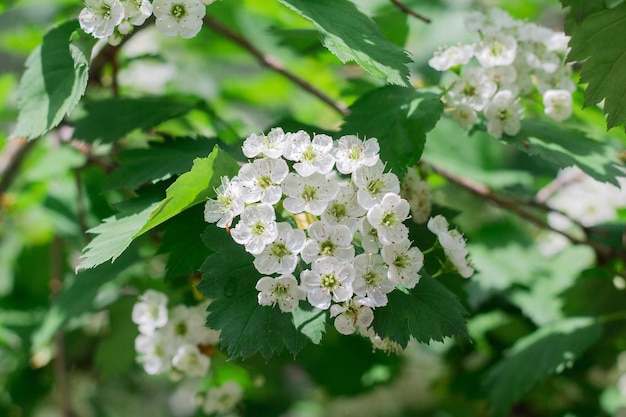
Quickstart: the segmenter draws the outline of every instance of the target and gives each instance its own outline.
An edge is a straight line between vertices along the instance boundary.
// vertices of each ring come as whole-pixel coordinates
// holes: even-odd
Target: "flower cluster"
[[[462,277],[467,278],[473,275],[474,271],[473,267],[467,262],[466,257],[468,254],[466,247],[466,242],[462,235],[455,229],[449,230],[449,224],[443,215],[438,215],[429,219],[427,226],[430,231],[437,235],[438,241],[447,257],[452,263],[456,270]]]
[[[178,35],[184,38],[191,38],[197,35],[202,26],[202,20],[206,12],[206,5],[210,4],[215,0],[155,0],[151,2],[147,0],[85,0],[85,6],[79,15],[80,26],[86,32],[97,38],[109,38],[110,44],[119,44],[123,36],[129,34],[135,26],[141,26],[153,13],[156,19],[156,27],[162,33],[168,36],[174,36]]]
[[[544,109],[547,116],[557,121],[566,120],[572,113],[572,92],[576,89],[571,77],[571,68],[565,64],[569,39],[566,35],[535,24],[516,20],[500,9],[492,9],[488,13],[472,12],[466,21],[466,30],[479,33],[480,41],[475,43],[448,47],[437,52],[429,61],[429,65],[439,71],[452,70],[456,73],[447,88],[445,97],[451,116],[464,128],[477,122],[480,112],[486,120],[487,130],[492,136],[499,138],[504,134],[514,135],[519,132],[523,110],[519,98],[530,96],[535,87],[542,96]]]
[[[147,290],[133,307],[132,319],[138,326],[140,332],[135,341],[135,348],[139,355],[138,359],[147,373],[152,375],[168,372],[172,378],[177,378],[183,375],[198,377],[205,376],[210,366],[210,358],[206,353],[219,342],[219,332],[205,327],[204,323],[206,316],[206,304],[190,307],[183,305],[179,305],[168,311],[167,307],[168,299],[165,294],[152,290]]]
[[[402,181],[400,195],[408,201],[411,209],[411,218],[415,223],[420,224],[426,223],[430,216],[431,210],[430,187],[428,181],[421,178],[416,168],[409,168]]]
[[[243,143],[243,153],[254,160],[243,165],[235,178],[223,178],[215,199],[207,200],[204,220],[229,230],[232,238],[254,256],[254,266],[263,276],[256,285],[259,305],[278,306],[282,312],[292,312],[304,298],[315,308],[329,311],[340,334],[350,334],[358,331],[365,335],[374,318],[373,309],[387,305],[389,293],[399,286],[412,289],[420,280],[419,270],[423,267],[423,253],[416,247],[412,247],[404,221],[409,217],[410,203],[399,196],[400,183],[396,175],[385,172],[385,165],[379,158],[379,145],[376,137],[362,140],[352,135],[343,136],[336,141],[324,134],[310,136],[307,132],[286,133],[280,128],[274,128],[266,135],[251,134]],[[277,218],[277,213],[286,213],[285,222]],[[294,229],[289,220],[302,226]]]

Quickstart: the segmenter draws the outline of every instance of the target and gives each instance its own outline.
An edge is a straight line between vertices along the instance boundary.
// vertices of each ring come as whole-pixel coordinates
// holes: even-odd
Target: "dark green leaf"
[[[89,60],[95,39],[81,31],[72,36],[79,27],[78,21],[74,20],[62,24],[49,31],[44,37],[42,45],[31,53],[26,63],[26,70],[23,75],[19,87],[20,109],[17,125],[11,137],[26,137],[30,139],[38,137],[59,124],[65,115],[72,111],[84,93],[87,85]]]
[[[438,95],[432,93],[422,92],[415,89],[396,86],[387,86],[371,91],[360,98],[350,107],[351,111],[341,129],[341,134],[355,134],[362,138],[376,137],[379,141],[381,159],[387,163],[387,168],[391,170],[398,175],[403,175],[406,167],[417,163],[423,151],[427,132],[433,129],[438,121],[443,110],[443,106]]]
[[[376,333],[382,337],[387,337],[405,348],[411,337],[421,343],[428,343],[432,340],[437,341],[443,341],[445,337],[460,335],[469,338],[464,317],[468,314],[455,295],[439,282],[424,273],[420,281],[408,295],[400,291],[394,291],[388,295],[389,302],[387,306],[376,309],[373,326]]]
[[[596,11],[601,10],[605,8],[605,0],[561,0],[563,7],[570,7],[568,18],[572,19],[578,23],[582,22],[588,15]]]
[[[290,29],[270,28],[269,32],[278,38],[278,44],[288,48],[302,55],[311,56],[321,51],[325,51],[319,41],[319,35],[317,31],[313,29]]]
[[[597,316],[614,314],[624,310],[624,301],[626,294],[626,290],[616,288],[613,281],[614,277],[612,273],[599,268],[592,268],[582,274],[573,286],[562,293],[563,304],[564,304],[563,310],[567,313],[573,315],[593,315]],[[589,294],[593,294],[592,298]]]
[[[354,61],[369,73],[391,84],[406,85],[409,72],[406,65],[410,60],[407,55],[401,48],[385,39],[381,34],[377,26],[365,15],[356,8],[354,4],[347,0],[279,0],[284,4],[296,11],[304,17],[312,21],[321,32],[324,45],[343,62]]]
[[[135,363],[135,358],[136,352],[134,346],[134,341],[138,333],[138,329],[136,324],[130,320],[135,299],[131,298],[124,298],[111,306],[109,317],[109,325],[111,332],[101,340],[97,347],[94,360],[100,376],[105,379],[124,375],[131,370]]]
[[[127,187],[133,189],[148,181],[156,181],[168,178],[174,175],[178,175],[190,170],[194,159],[208,155],[216,144],[216,140],[202,139],[179,138],[165,143],[152,143],[148,149],[133,149],[122,152],[119,156],[120,160],[119,167],[110,174],[108,181],[108,186],[113,189]]]
[[[626,120],[626,65],[626,42],[620,42],[615,40],[626,38],[626,2],[612,9],[598,10],[590,5],[583,8],[575,8],[571,11],[579,13],[576,18],[580,23],[571,28],[570,52],[567,59],[571,61],[583,61],[580,83],[588,83],[585,93],[585,106],[591,106],[605,99],[603,111],[607,118],[608,129],[621,124]],[[589,13],[585,17],[581,13]]]
[[[495,417],[505,416],[513,404],[524,396],[535,384],[554,372],[559,372],[570,366],[576,358],[601,336],[601,327],[595,318],[579,317],[564,320],[547,325],[518,341],[507,354],[506,358],[497,364],[489,373],[486,380],[486,384],[493,407],[491,414]]]
[[[121,138],[136,129],[149,129],[167,120],[181,116],[197,106],[196,102],[173,97],[145,97],[141,98],[111,98],[85,103],[86,116],[76,121],[75,137],[90,142],[98,140],[102,142],[111,142]]]
[[[254,288],[261,276],[253,266],[253,256],[247,253],[241,245],[236,244],[224,230],[210,224],[202,237],[209,248],[216,252],[208,257],[202,267],[203,277],[198,289],[205,296],[213,300],[208,308],[209,313],[207,320],[208,327],[221,330],[220,339],[230,358],[240,357],[244,359],[258,352],[266,359],[279,352],[285,347],[294,355],[302,349],[307,339],[296,328],[294,324],[292,314],[284,313],[277,307],[259,306],[258,301],[258,291]]]
[[[189,208],[204,201],[209,197],[215,196],[215,190],[221,183],[221,176],[234,177],[238,170],[237,162],[226,153],[216,146],[208,157],[195,159],[190,171],[180,176],[166,191],[166,197],[150,215],[149,221],[132,237],[138,236],[153,228]]]
[[[521,131],[514,137],[503,137],[504,141],[531,155],[537,156],[561,168],[575,165],[597,180],[620,186],[615,177],[623,176],[623,172],[616,168],[620,165],[617,151],[604,143],[590,139],[581,132],[560,127],[556,124],[531,120],[523,120]]]

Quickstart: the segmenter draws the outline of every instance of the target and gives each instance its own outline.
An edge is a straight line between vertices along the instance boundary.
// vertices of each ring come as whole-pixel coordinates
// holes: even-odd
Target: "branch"
[[[427,164],[433,171],[441,175],[451,182],[457,184],[476,196],[480,197],[497,206],[517,214],[518,216],[540,228],[550,230],[563,236],[569,240],[572,244],[580,244],[590,246],[597,254],[603,258],[607,258],[612,257],[626,260],[626,253],[604,245],[590,239],[588,236],[584,239],[578,238],[566,232],[557,229],[552,226],[541,217],[521,206],[522,202],[504,197],[493,192],[486,186],[482,184],[476,183],[464,177],[459,176],[431,164]]]
[[[417,13],[399,1],[397,0],[390,0],[392,4],[393,4],[399,9],[406,14],[413,17],[426,23],[431,23],[431,20]]]
[[[296,84],[304,90],[315,96],[331,107],[345,117],[350,112],[347,108],[341,104],[336,102],[327,95],[303,79],[287,70],[281,63],[274,58],[265,54],[259,49],[242,36],[220,22],[208,16],[204,16],[204,23],[215,32],[219,34],[245,49],[256,58],[260,65],[278,73]]]
[[[18,173],[23,161],[35,144],[36,140],[29,140],[26,138],[19,138],[9,141],[2,155],[0,155],[0,197],[8,190]]]

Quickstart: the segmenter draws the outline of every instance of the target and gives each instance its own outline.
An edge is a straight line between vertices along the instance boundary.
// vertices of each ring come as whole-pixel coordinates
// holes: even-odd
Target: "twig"
[[[303,79],[287,70],[281,63],[274,58],[265,54],[259,49],[242,36],[220,22],[208,16],[204,16],[204,22],[209,28],[242,47],[252,54],[262,66],[266,67],[282,75],[299,86],[304,90],[315,96],[331,107],[336,111],[344,116],[348,114],[349,110],[344,106],[336,102],[327,95]]]
[[[521,206],[522,202],[504,197],[493,192],[486,186],[482,184],[476,183],[464,177],[459,176],[429,163],[428,165],[433,171],[441,175],[450,181],[464,188],[473,194],[482,198],[490,202],[495,205],[508,210],[516,214],[527,221],[543,229],[547,229],[557,233],[565,237],[573,244],[580,244],[590,246],[600,256],[605,259],[613,257],[626,260],[626,253],[601,244],[588,238],[582,239],[576,237],[566,232],[557,229],[552,226],[542,218]]]
[[[397,0],[390,0],[392,4],[393,4],[399,9],[403,12],[426,23],[431,23],[431,20],[417,13],[399,1]]]
[[[16,138],[8,143],[3,154],[0,157],[0,196],[6,192],[19,172],[20,167],[23,161],[36,142],[36,140],[29,140],[26,138]]]

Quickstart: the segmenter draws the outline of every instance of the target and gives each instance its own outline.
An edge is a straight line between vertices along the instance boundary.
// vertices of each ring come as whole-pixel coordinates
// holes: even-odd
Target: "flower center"
[[[278,298],[284,297],[288,294],[289,290],[285,286],[281,284],[277,284],[274,288],[274,292]]]
[[[335,248],[335,244],[329,240],[325,241],[320,244],[320,254],[326,256],[331,256],[334,254]]]
[[[350,159],[355,160],[359,160],[361,156],[361,150],[360,150],[358,145],[356,144],[354,144],[351,149],[351,151],[348,156]]]
[[[329,207],[328,213],[332,216],[337,220],[339,220],[343,219],[347,217],[347,212],[346,207],[344,204],[336,203],[332,203],[330,209]]]
[[[283,257],[291,254],[291,253],[288,249],[284,243],[275,243],[272,247],[271,251],[272,255],[278,258],[283,258]]]
[[[176,334],[182,336],[186,334],[187,334],[187,328],[186,323],[182,322],[180,322],[175,326],[174,330]]]
[[[265,189],[272,185],[272,182],[270,177],[268,176],[262,176],[257,179],[260,188]]]
[[[380,193],[384,186],[385,185],[383,181],[379,179],[374,179],[376,180],[370,180],[367,185],[366,188],[369,193],[373,195],[378,195],[376,194]]]
[[[309,185],[305,185],[302,192],[301,197],[305,202],[309,202],[317,199],[317,191],[315,187]]]
[[[251,229],[253,235],[258,236],[262,235],[264,233],[265,229],[265,225],[261,222],[258,222],[252,226]]]
[[[305,160],[309,161],[314,160],[317,156],[316,152],[315,151],[311,145],[309,145],[303,153],[303,160]]]
[[[363,275],[362,278],[369,287],[378,283],[383,279],[373,271],[369,271]]]
[[[179,19],[185,16],[187,13],[185,5],[182,3],[177,3],[172,5],[171,11],[170,13],[174,18]]]
[[[322,274],[321,277],[321,286],[332,290],[334,287],[338,285],[338,281],[334,273],[329,273],[331,274]]]
[[[398,223],[398,219],[393,212],[384,211],[382,218],[381,223],[382,224],[387,227],[391,227]]]
[[[398,254],[395,259],[393,263],[393,265],[397,267],[398,269],[402,269],[405,268],[410,265],[410,257],[404,254]]]
[[[475,96],[477,92],[477,88],[473,85],[469,84],[466,84],[463,90],[463,94],[468,97],[472,97]]]

